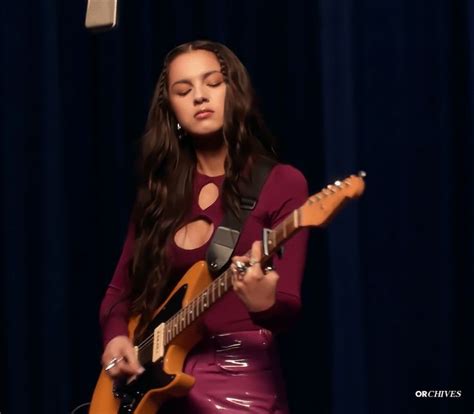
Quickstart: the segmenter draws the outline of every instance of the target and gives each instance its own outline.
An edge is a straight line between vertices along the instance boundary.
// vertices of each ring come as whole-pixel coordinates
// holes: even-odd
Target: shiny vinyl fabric
[[[270,331],[264,330],[248,331],[222,334],[211,337],[196,347],[186,360],[185,371],[196,378],[196,382],[187,397],[168,401],[158,414],[227,414],[242,413],[265,414],[289,414],[285,390],[273,336]]]

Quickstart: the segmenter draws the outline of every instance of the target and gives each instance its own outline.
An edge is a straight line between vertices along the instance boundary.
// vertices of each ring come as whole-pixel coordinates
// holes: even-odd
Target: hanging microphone
[[[85,22],[85,28],[92,30],[107,30],[111,29],[115,27],[117,23],[117,0],[88,0],[87,7]]]

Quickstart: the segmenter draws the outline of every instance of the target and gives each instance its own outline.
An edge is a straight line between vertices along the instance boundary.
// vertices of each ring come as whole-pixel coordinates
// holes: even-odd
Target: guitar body
[[[202,339],[200,315],[232,288],[232,272],[229,268],[214,280],[211,278],[205,261],[199,261],[189,269],[160,307],[156,310],[145,334],[146,339],[135,347],[136,353],[146,371],[129,383],[124,381],[113,382],[102,370],[95,388],[89,412],[91,414],[156,414],[166,399],[173,397],[185,396],[196,380],[182,371],[187,354]],[[272,230],[265,229],[262,242],[265,254],[259,262],[263,270],[270,262],[272,255],[278,253],[282,244],[300,229],[306,227],[315,227],[325,225],[348,199],[359,197],[365,189],[363,178],[366,174],[361,172],[358,177],[352,175],[342,181],[338,181],[310,197],[302,206],[291,213]],[[132,339],[138,323],[138,317],[129,322],[129,335]]]
[[[163,356],[154,362],[144,365],[145,372],[129,384],[123,383],[114,383],[106,373],[102,370],[94,391],[89,412],[91,414],[156,414],[163,402],[170,397],[184,396],[194,384],[194,378],[182,372],[186,356],[202,337],[199,320],[198,319],[177,336],[167,345]],[[182,308],[190,303],[192,299],[198,296],[212,281],[205,261],[200,261],[191,267],[182,278],[167,298],[154,314],[152,322],[148,325],[146,335],[152,334],[156,327],[165,322]],[[135,330],[138,323],[138,318],[133,318],[129,323],[129,336],[133,339]]]

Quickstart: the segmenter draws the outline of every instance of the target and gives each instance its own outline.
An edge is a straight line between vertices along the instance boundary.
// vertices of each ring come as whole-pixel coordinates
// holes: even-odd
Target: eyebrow
[[[188,84],[192,85],[192,82],[188,79],[181,79],[183,80],[179,80],[173,83],[171,86],[172,87],[177,84]],[[207,72],[200,76],[204,79],[205,79],[209,76],[214,73],[222,73],[218,70],[213,70]]]

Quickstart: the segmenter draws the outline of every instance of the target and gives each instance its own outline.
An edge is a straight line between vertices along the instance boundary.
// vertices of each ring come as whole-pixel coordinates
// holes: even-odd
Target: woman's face
[[[221,130],[224,122],[224,111],[226,87],[219,62],[213,53],[205,50],[195,50],[177,56],[171,63],[169,67],[168,79],[170,104],[178,121],[187,134],[198,136],[211,135]]]

